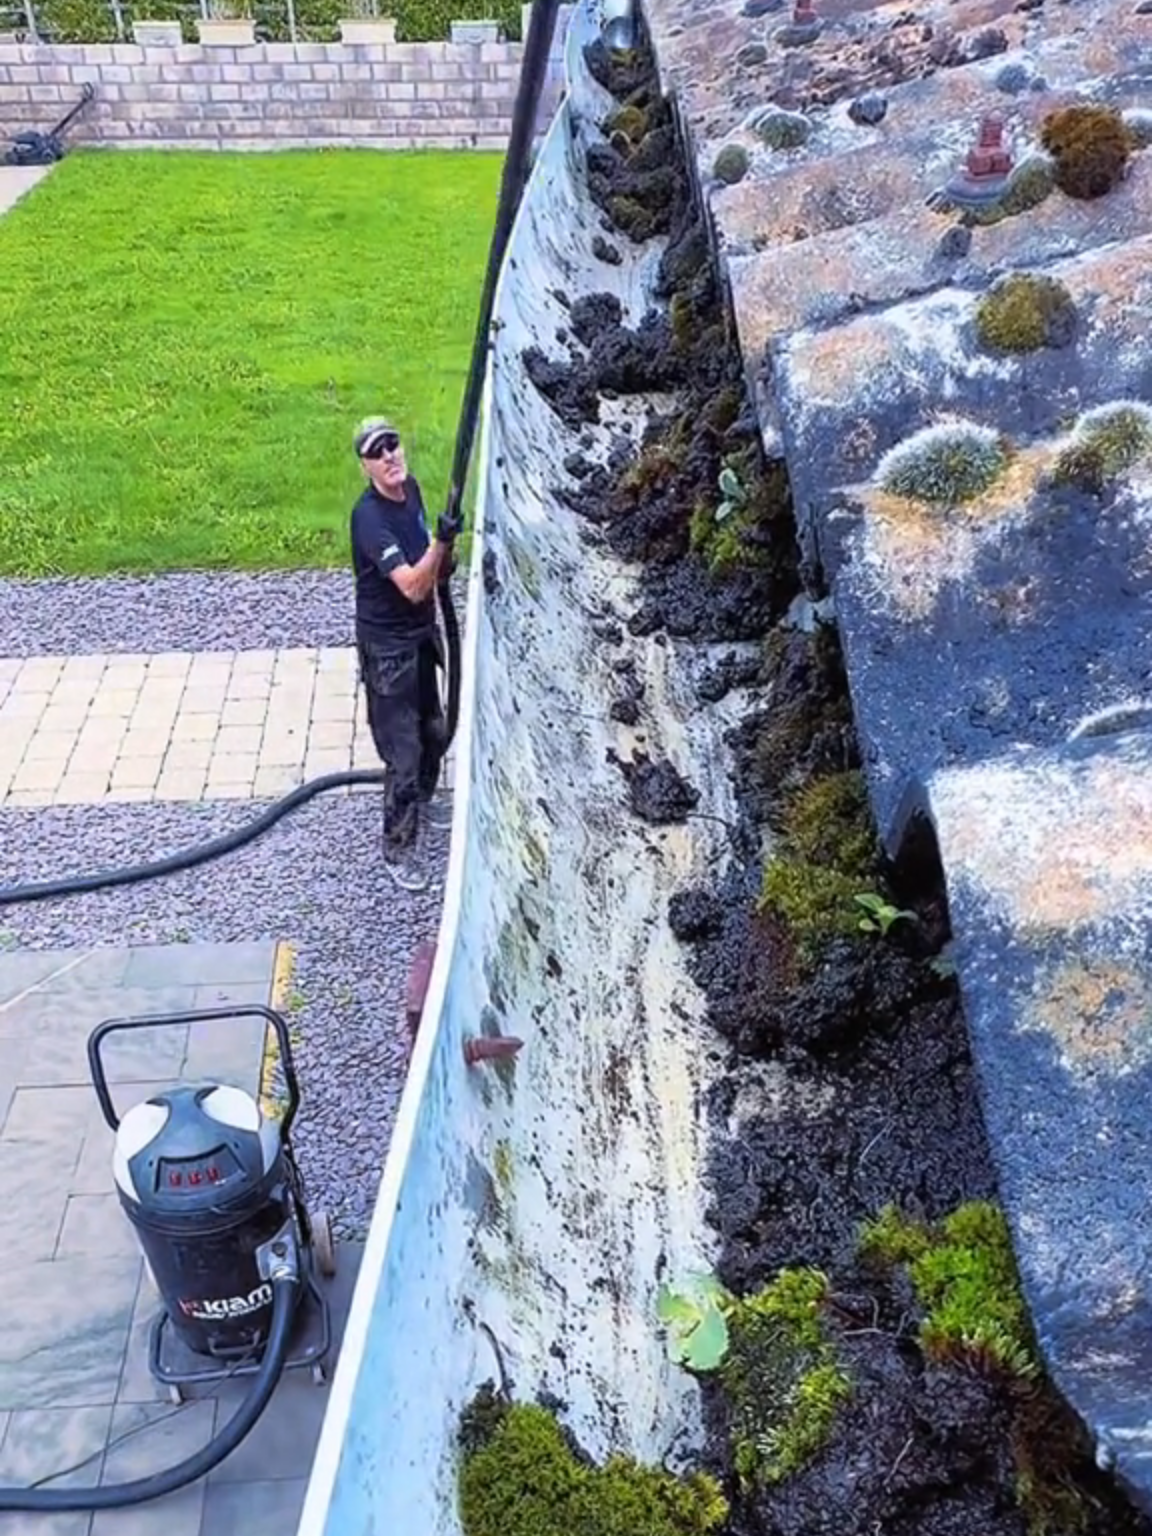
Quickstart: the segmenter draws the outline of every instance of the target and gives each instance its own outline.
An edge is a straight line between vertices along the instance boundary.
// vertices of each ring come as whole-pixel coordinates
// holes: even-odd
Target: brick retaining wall
[[[405,44],[257,44],[249,46],[0,45],[0,142],[21,129],[49,127],[78,99],[81,83],[92,81],[97,95],[69,136],[69,143],[129,147],[242,148],[348,146],[395,148],[424,147],[502,149],[507,141],[518,83],[523,44],[426,42]],[[553,112],[561,93],[557,48],[543,109]]]

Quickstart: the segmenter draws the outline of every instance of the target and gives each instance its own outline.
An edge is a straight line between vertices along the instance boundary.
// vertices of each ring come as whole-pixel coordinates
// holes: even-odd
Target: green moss
[[[1016,166],[1000,204],[1005,216],[1017,216],[1042,204],[1053,191],[1055,184],[1055,174],[1052,162],[1037,155]]]
[[[1066,345],[1074,334],[1076,319],[1075,305],[1066,287],[1053,279],[1025,274],[1013,274],[993,287],[982,299],[976,310],[976,328],[981,343],[991,350],[1016,353]]]
[[[940,507],[958,505],[975,499],[992,487],[1008,465],[1006,445],[995,431],[972,422],[956,421],[927,427],[907,438],[886,454],[877,469],[877,481],[882,489],[892,495]]]
[[[462,1417],[459,1501],[463,1536],[702,1536],[719,1529],[727,1517],[727,1505],[717,1484],[702,1474],[684,1479],[616,1456],[598,1468],[577,1455],[553,1417],[538,1405],[497,1403],[490,1393],[479,1411],[475,1403]]]
[[[1136,142],[1118,110],[1107,106],[1083,103],[1062,108],[1050,114],[1042,124],[1041,143],[1053,160],[1056,185],[1069,197],[1088,200],[1104,196],[1116,187],[1122,179]]]
[[[672,298],[669,307],[669,316],[674,339],[679,347],[685,347],[691,342],[693,331],[694,309],[691,299],[684,293],[675,293]]]
[[[493,1164],[496,1183],[506,1193],[510,1192],[512,1186],[514,1166],[510,1145],[507,1141],[501,1140],[496,1143],[493,1155]]]
[[[1098,494],[1113,480],[1152,453],[1152,408],[1139,401],[1110,403],[1086,412],[1077,420],[1071,440],[1058,456],[1052,470],[1052,479],[1055,484],[1070,485]]]
[[[800,860],[825,866],[857,881],[864,881],[874,876],[879,862],[879,851],[864,776],[858,770],[819,777],[797,793],[785,809],[783,820],[783,835],[787,849]]]
[[[1010,217],[1018,216],[1039,206],[1050,196],[1055,187],[1054,163],[1046,156],[1034,155],[1018,164],[1012,173],[1001,197],[997,202],[984,208],[965,210],[962,222],[967,225],[984,226],[995,225]]]
[[[750,158],[746,149],[742,145],[730,144],[722,148],[716,156],[713,166],[713,175],[721,182],[731,185],[740,182],[746,174],[750,165]]]
[[[790,927],[800,960],[811,964],[830,938],[857,936],[860,916],[855,899],[862,891],[879,886],[881,859],[863,775],[855,771],[816,777],[785,800],[780,820],[778,851],[767,861],[761,889],[761,910],[772,913]]]
[[[614,225],[636,243],[643,243],[657,232],[659,225],[659,216],[636,199],[625,195],[613,195],[608,202],[608,213]]]
[[[1091,1446],[1075,1416],[1044,1376],[1022,1294],[1007,1223],[997,1206],[978,1201],[963,1204],[941,1222],[932,1224],[912,1220],[889,1205],[860,1230],[859,1253],[866,1262],[905,1267],[921,1307],[920,1344],[926,1355],[1004,1377],[1012,1405],[1011,1443],[1016,1469],[1014,1490],[1030,1536],[1074,1536],[1088,1524],[1089,1497],[1074,1480],[1078,1469],[1091,1468]]]
[[[716,515],[724,493],[718,486],[716,507],[701,501],[695,507],[689,529],[691,546],[717,575],[738,566],[764,566],[772,563],[781,550],[787,550],[792,518],[790,484],[785,466],[777,461],[764,463],[758,446],[754,444],[725,462],[735,475],[744,501],[724,517]],[[710,427],[719,432],[725,431],[739,413],[743,397],[729,385],[712,397],[703,411]]]
[[[605,130],[609,135],[620,134],[632,145],[638,144],[648,132],[649,122],[647,113],[637,105],[626,104],[613,113],[605,123]]]
[[[812,124],[804,113],[767,107],[753,113],[748,120],[748,126],[766,146],[778,150],[785,150],[799,147],[805,144],[810,136]]]
[[[924,1313],[919,1333],[922,1350],[932,1358],[957,1360],[978,1367],[998,1369],[1018,1379],[1031,1379],[1039,1373],[1028,1315],[1022,1295],[1007,1223],[998,1206],[977,1200],[960,1206],[940,1223],[930,1226],[903,1217],[894,1207],[886,1207],[877,1220],[866,1225],[860,1235],[860,1253],[886,1264],[905,1264]]]
[[[821,1314],[828,1287],[827,1278],[814,1269],[783,1270],[768,1288],[735,1304],[728,1317],[730,1348],[720,1372],[731,1415],[734,1466],[745,1486],[765,1486],[781,1481],[804,1467],[826,1445],[840,1407],[851,1395],[851,1381],[837,1360],[825,1334]]]
[[[723,434],[739,417],[743,401],[741,391],[733,385],[726,385],[715,393],[704,406],[702,416],[709,429],[718,434]]]
[[[854,907],[854,898],[860,891],[860,881],[822,866],[784,856],[771,858],[764,869],[759,908],[783,920],[791,931],[801,958],[811,963],[828,940],[839,935],[852,937],[857,931],[859,914]]]

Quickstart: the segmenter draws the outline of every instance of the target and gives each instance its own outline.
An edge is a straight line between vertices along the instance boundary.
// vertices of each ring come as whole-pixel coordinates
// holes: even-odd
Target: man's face
[[[362,460],[367,475],[379,489],[394,491],[402,488],[407,476],[407,469],[404,449],[398,433],[382,433],[380,439],[372,444]]]

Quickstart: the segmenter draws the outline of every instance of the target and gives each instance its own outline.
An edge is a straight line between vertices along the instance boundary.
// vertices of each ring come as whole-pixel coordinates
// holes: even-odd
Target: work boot
[[[420,852],[418,840],[414,838],[409,843],[398,845],[385,839],[383,844],[384,866],[390,877],[400,890],[415,893],[425,890],[428,884],[428,878]]]
[[[450,830],[453,822],[453,803],[451,790],[442,787],[437,790],[430,799],[421,802],[420,813],[427,826],[434,830]]]

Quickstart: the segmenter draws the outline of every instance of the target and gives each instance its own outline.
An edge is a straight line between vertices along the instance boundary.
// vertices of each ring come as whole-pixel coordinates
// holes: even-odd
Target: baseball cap
[[[354,433],[354,450],[358,457],[372,457],[382,449],[393,450],[400,444],[400,434],[392,424],[383,418],[370,418],[361,422]]]

